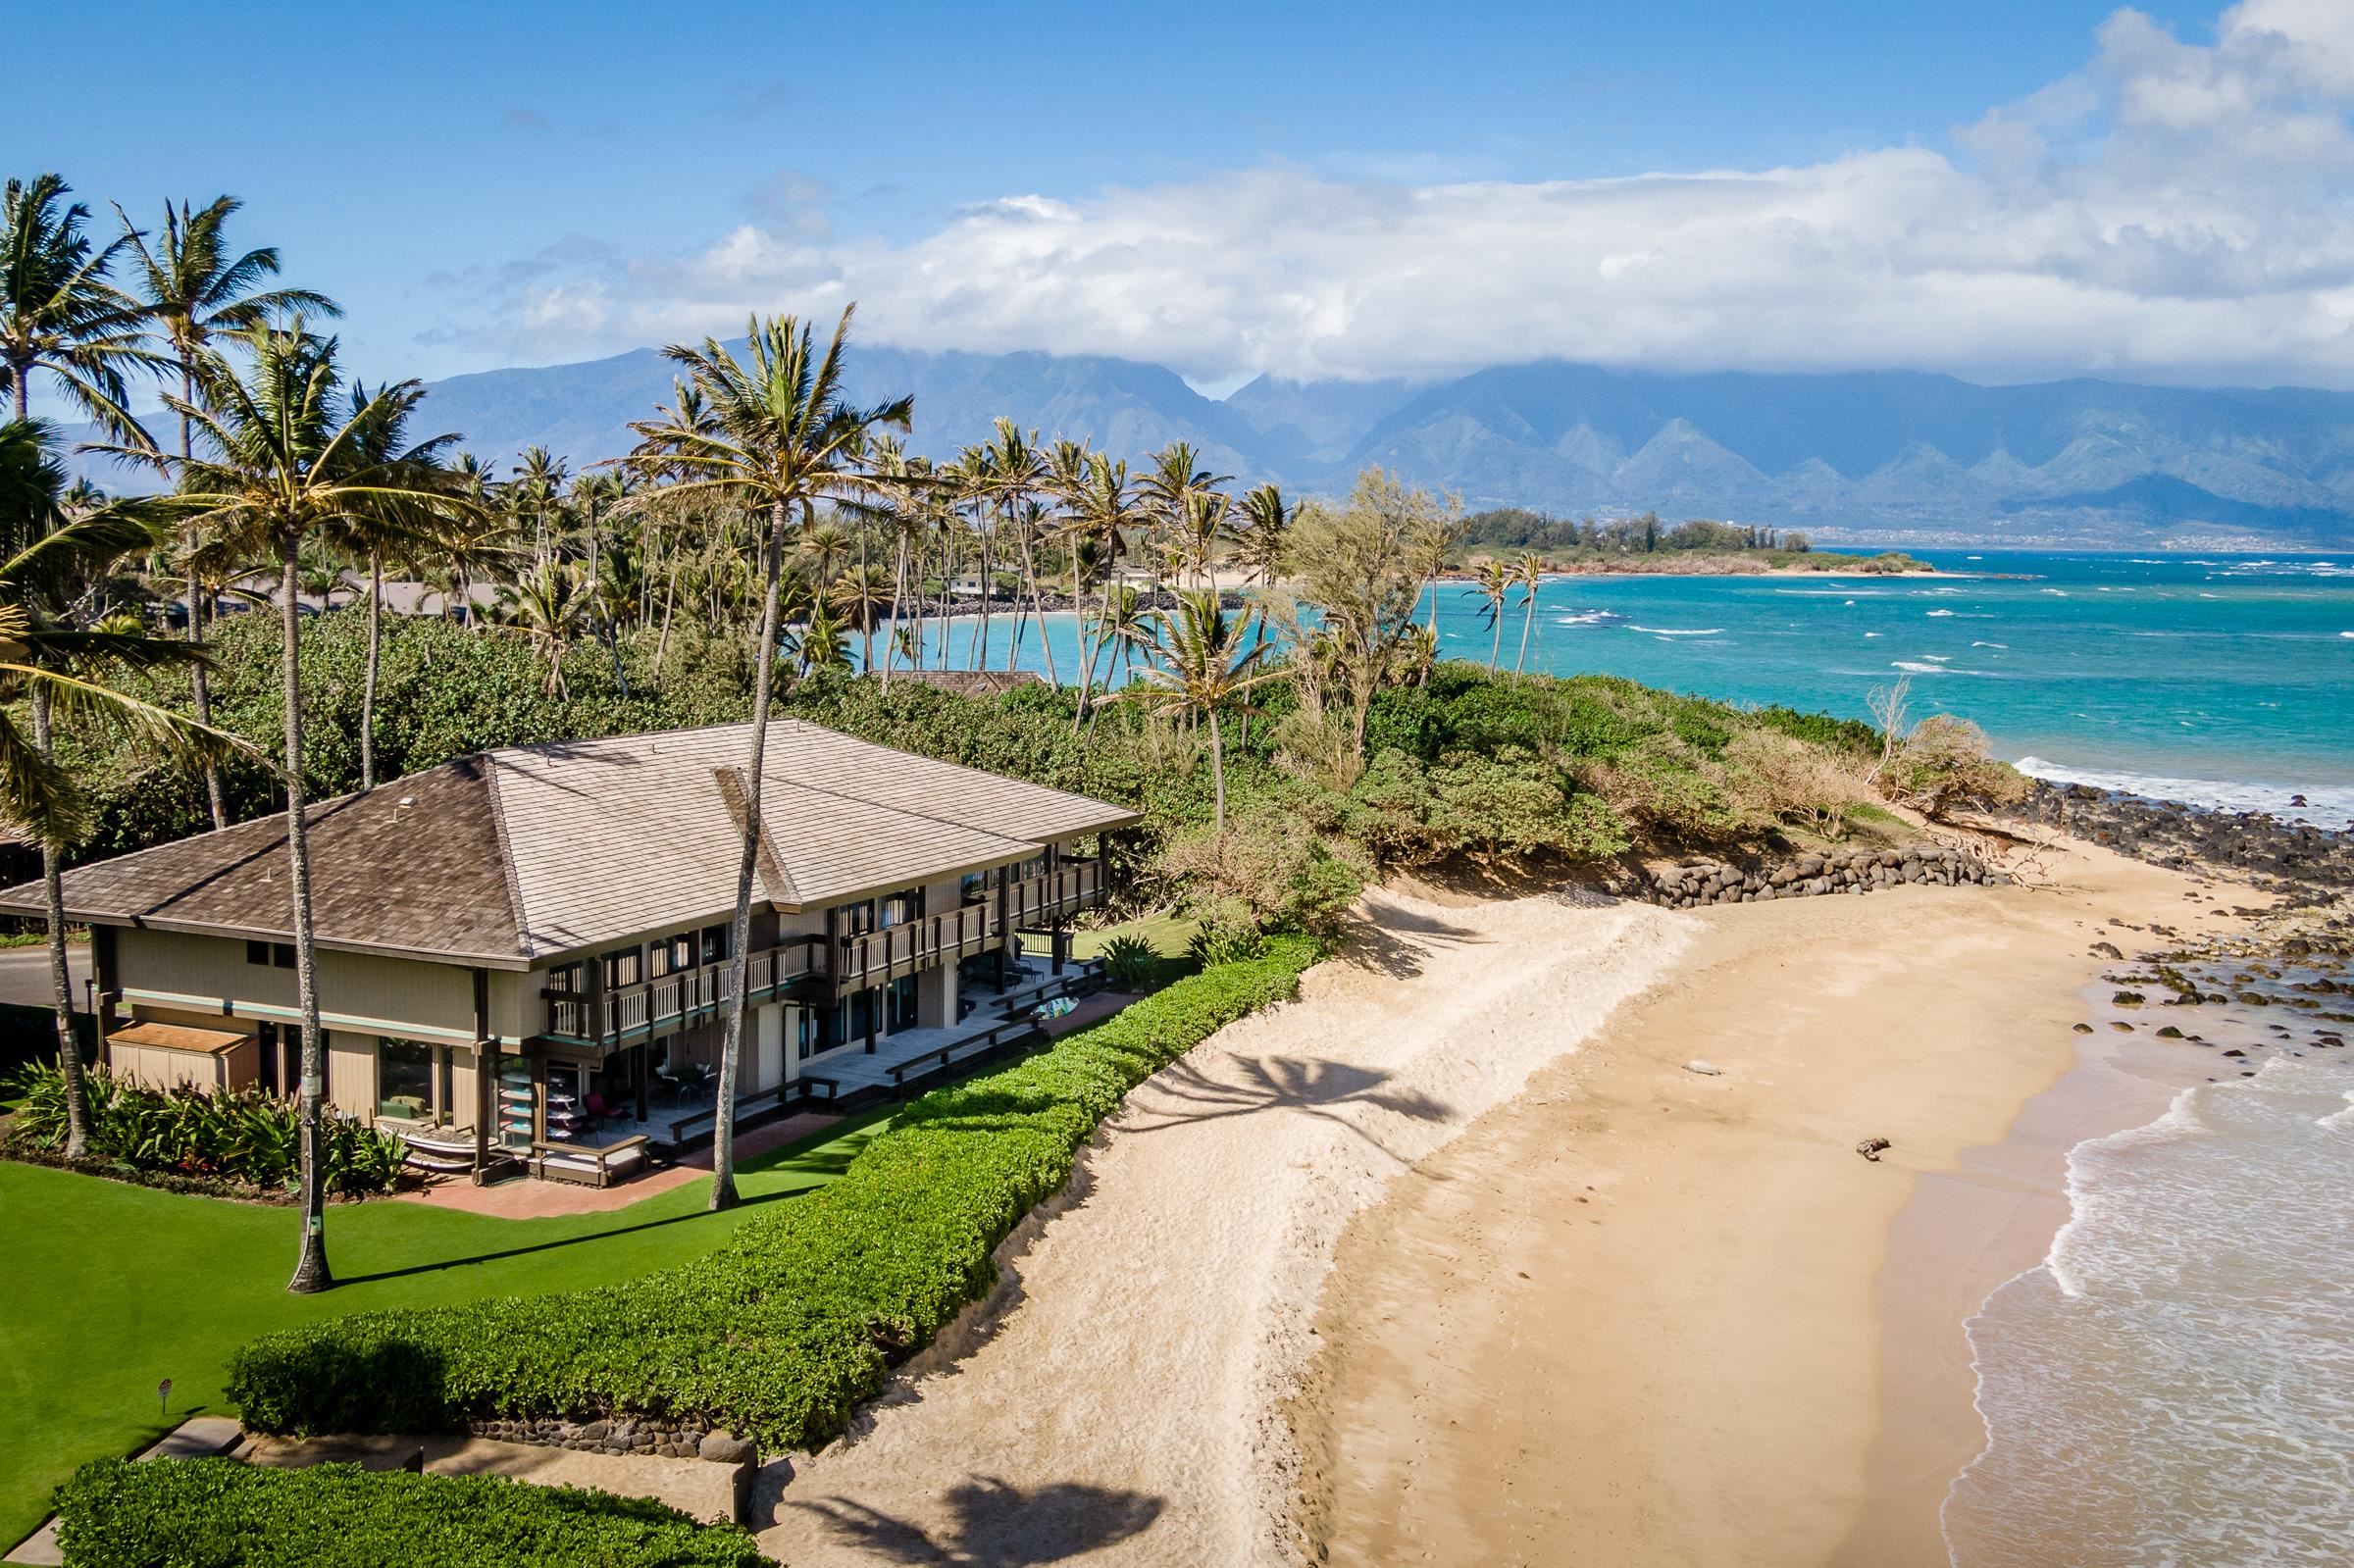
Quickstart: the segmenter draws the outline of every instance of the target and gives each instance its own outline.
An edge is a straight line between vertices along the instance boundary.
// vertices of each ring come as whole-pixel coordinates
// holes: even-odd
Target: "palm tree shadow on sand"
[[[1447,1103],[1421,1090],[1390,1087],[1392,1074],[1325,1058],[1236,1058],[1234,1078],[1211,1078],[1190,1059],[1180,1059],[1154,1076],[1152,1101],[1132,1107],[1122,1122],[1122,1131],[1148,1133],[1211,1120],[1286,1110],[1331,1121],[1393,1158],[1405,1161],[1371,1133],[1339,1110],[1357,1103],[1418,1121],[1441,1121],[1451,1112]]]
[[[1069,1482],[1021,1489],[998,1477],[974,1476],[947,1491],[947,1500],[955,1520],[936,1533],[864,1504],[841,1497],[790,1504],[819,1515],[842,1542],[886,1562],[959,1568],[1028,1568],[1069,1560],[1141,1534],[1158,1518],[1165,1504],[1162,1498],[1139,1492]]]

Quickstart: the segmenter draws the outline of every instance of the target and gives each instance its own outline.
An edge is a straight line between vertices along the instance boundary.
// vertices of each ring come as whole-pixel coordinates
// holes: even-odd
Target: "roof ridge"
[[[519,954],[526,958],[537,957],[537,952],[523,900],[513,847],[506,821],[504,798],[497,782],[498,767],[492,760],[492,752],[480,753],[484,765],[481,770],[481,781],[487,798],[491,823],[497,848],[501,881],[506,892]],[[446,766],[469,759],[453,758]]]

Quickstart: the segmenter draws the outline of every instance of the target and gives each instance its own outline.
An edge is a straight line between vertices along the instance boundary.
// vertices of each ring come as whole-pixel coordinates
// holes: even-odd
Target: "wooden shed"
[[[115,1076],[141,1087],[162,1091],[189,1085],[209,1092],[245,1087],[257,1080],[259,1061],[258,1043],[252,1035],[143,1021],[107,1036],[108,1060]]]

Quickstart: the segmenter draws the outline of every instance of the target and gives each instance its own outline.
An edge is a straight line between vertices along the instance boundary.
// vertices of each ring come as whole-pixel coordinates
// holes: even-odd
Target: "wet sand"
[[[1315,1324],[1323,1348],[1291,1417],[1304,1456],[1305,1530],[1337,1563],[1922,1564],[1946,1560],[1936,1517],[1948,1482],[1980,1444],[1962,1321],[1993,1288],[2038,1258],[2063,1214],[2060,1156],[2074,1138],[2140,1120],[2141,1079],[2075,1075],[2095,941],[2151,942],[2107,922],[2190,928],[2220,919],[2180,876],[2082,848],[2054,860],[2047,888],[1927,889],[1710,909],[1672,977],[1617,1013],[1594,1040],[1404,1177],[1343,1238]],[[1870,1136],[1893,1141],[1876,1165],[1855,1151]],[[1718,1077],[1684,1070],[1697,1057],[1722,1068]]]

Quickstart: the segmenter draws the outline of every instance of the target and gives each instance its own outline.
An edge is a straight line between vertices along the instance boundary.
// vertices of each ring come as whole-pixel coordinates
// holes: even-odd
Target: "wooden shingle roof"
[[[643,932],[715,918],[734,904],[748,725],[501,749],[465,758],[309,809],[317,937],[328,947],[402,953],[504,968]],[[1046,842],[1131,825],[1136,814],[1101,801],[894,750],[791,719],[772,722],[767,746],[758,898],[793,912],[1031,856]],[[73,869],[64,876],[67,910],[77,920],[284,940],[291,934],[283,814]],[[0,911],[38,915],[41,890],[31,884],[0,891]]]

